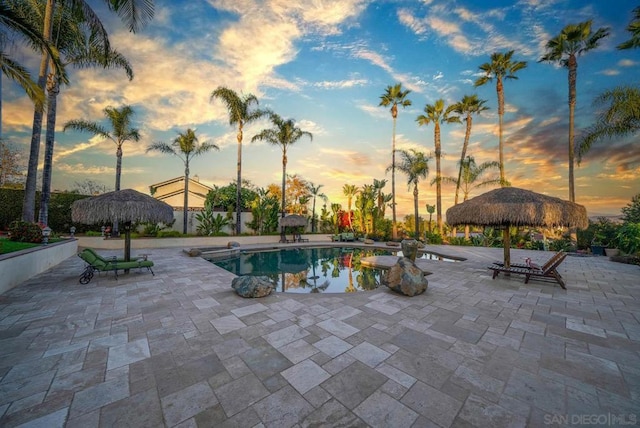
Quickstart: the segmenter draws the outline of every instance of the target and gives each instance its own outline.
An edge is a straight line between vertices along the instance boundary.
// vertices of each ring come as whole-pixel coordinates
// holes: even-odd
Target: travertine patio
[[[277,294],[258,300],[241,299],[229,288],[233,276],[200,258],[189,258],[179,249],[152,250],[156,276],[135,271],[116,280],[112,275],[95,277],[88,286],[77,283],[83,262],[75,256],[0,297],[0,426],[57,427],[130,426],[134,427],[373,426],[405,427],[470,426],[621,425],[640,419],[640,267],[609,262],[605,257],[568,257],[559,270],[567,281],[567,292],[552,284],[536,282],[524,285],[521,277],[492,280],[486,264],[500,258],[502,250],[467,247],[441,247],[436,250],[468,259],[459,263],[434,262],[427,293],[410,299],[383,289],[352,294]],[[513,250],[512,261],[528,257],[543,262],[551,253]]]

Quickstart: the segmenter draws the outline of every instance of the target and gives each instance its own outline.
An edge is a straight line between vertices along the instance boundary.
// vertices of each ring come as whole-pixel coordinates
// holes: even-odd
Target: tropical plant
[[[617,230],[616,240],[619,250],[625,254],[634,255],[638,254],[640,251],[640,223],[626,222]]]
[[[100,34],[87,25],[82,16],[73,15],[70,10],[63,8],[58,8],[57,12],[58,18],[54,19],[54,31],[56,35],[53,43],[59,51],[62,67],[72,66],[78,68],[100,67],[105,68],[120,68],[124,70],[129,80],[133,80],[133,71],[129,62],[124,56],[109,47],[109,41],[100,38]],[[58,68],[54,62],[50,60],[50,70],[46,83],[47,95],[47,115],[45,137],[45,148],[42,178],[41,199],[38,220],[41,224],[48,224],[49,201],[51,196],[51,183],[57,109],[57,101],[62,81]],[[33,10],[37,20],[42,21],[41,10]]]
[[[582,158],[590,149],[593,143],[606,139],[610,139],[614,137],[623,137],[637,133],[640,129],[640,87],[634,86],[622,86],[606,91],[594,100],[593,104],[599,111],[595,124],[586,129],[586,134],[579,140],[578,157],[578,164],[580,164]]]
[[[410,150],[400,150],[401,162],[396,168],[407,176],[407,183],[409,187],[413,186],[414,208],[415,232],[415,238],[419,240],[420,234],[420,219],[418,211],[418,195],[419,197],[418,185],[421,179],[425,179],[428,175],[429,171],[428,162],[429,158],[424,153],[411,148]]]
[[[577,57],[597,47],[602,39],[609,35],[609,30],[604,27],[600,28],[594,33],[591,28],[593,20],[589,20],[576,24],[569,24],[562,29],[560,34],[548,41],[545,47],[545,53],[538,62],[548,62],[557,63],[568,69],[568,76],[569,92],[568,96],[569,108],[568,162],[569,166],[569,200],[575,203],[574,159],[575,155],[574,136],[574,128],[576,97],[577,68],[578,66]]]
[[[442,179],[441,172],[441,133],[440,124],[449,123],[461,123],[460,118],[451,113],[455,113],[456,105],[445,106],[444,99],[438,99],[433,105],[427,104],[424,109],[424,114],[419,115],[416,120],[419,126],[426,126],[432,123],[434,124],[434,137],[436,168],[436,176],[434,180],[436,185],[436,206],[437,212],[436,214],[439,232],[442,235],[444,231],[443,228],[442,207],[441,194],[442,193],[441,184]]]
[[[315,233],[317,230],[317,222],[318,220],[316,216],[316,199],[319,197],[326,203],[328,199],[326,195],[319,190],[324,186],[322,184],[316,185],[310,181],[308,184],[308,189],[313,200],[312,207],[312,224],[311,222],[312,229],[312,233]]]
[[[224,86],[220,86],[211,93],[210,100],[219,99],[225,104],[229,117],[229,124],[232,126],[237,125],[237,141],[238,145],[237,152],[237,169],[236,192],[236,202],[235,206],[236,214],[236,221],[235,228],[236,234],[241,234],[241,213],[242,209],[241,200],[242,178],[242,152],[243,130],[245,125],[257,120],[270,112],[252,107],[258,106],[259,102],[257,98],[252,94],[240,96],[234,91]]]
[[[294,118],[285,120],[275,113],[270,113],[269,117],[273,127],[269,129],[264,129],[252,137],[252,142],[259,141],[263,141],[273,145],[280,146],[282,153],[282,206],[281,217],[285,218],[286,198],[286,168],[288,160],[287,155],[287,149],[298,141],[303,137],[307,137],[312,141],[314,136],[309,132],[303,130],[296,126]]]
[[[504,90],[503,79],[518,79],[515,73],[527,67],[526,61],[513,61],[512,58],[514,51],[512,50],[505,53],[496,52],[491,55],[491,62],[485,63],[479,66],[479,69],[485,74],[475,81],[474,86],[481,86],[496,79],[496,86],[498,105],[499,129],[499,153],[500,175],[501,184],[504,188],[507,182],[504,165],[503,121],[504,119]]]
[[[273,232],[277,230],[279,214],[279,203],[278,198],[271,194],[271,192],[267,189],[258,188],[260,189],[256,189],[256,196],[251,204],[252,218],[251,222],[246,223],[248,227],[254,230],[259,235]]]
[[[195,133],[192,129],[188,129],[182,133],[178,133],[178,137],[175,138],[171,145],[163,142],[156,142],[146,148],[146,152],[153,151],[158,151],[162,153],[173,155],[178,157],[183,161],[185,169],[184,184],[183,223],[183,234],[187,234],[187,226],[188,220],[187,216],[188,208],[189,176],[190,172],[189,167],[190,162],[193,157],[199,156],[209,151],[219,149],[217,145],[207,142],[200,143]]]
[[[23,204],[22,215],[23,221],[32,221],[35,213],[35,198],[38,163],[43,113],[42,109],[36,108],[34,112],[27,176]],[[51,43],[53,27],[54,6],[68,7],[82,16],[83,20],[90,27],[92,32],[99,34],[101,39],[108,40],[107,34],[100,20],[88,3],[83,0],[46,0],[42,36],[47,43]],[[144,24],[153,17],[154,7],[153,0],[104,0],[110,11],[116,12],[129,27],[130,31],[135,32]],[[44,94],[45,87],[48,72],[49,58],[49,51],[43,51],[40,63],[37,85]],[[109,48],[108,42],[103,48]]]
[[[618,49],[629,49],[636,48],[640,47],[640,5],[633,10],[633,19],[630,23],[626,28],[627,31],[631,33],[631,38],[617,46]]]
[[[115,192],[120,190],[122,167],[123,146],[125,142],[130,141],[138,142],[140,139],[139,129],[131,127],[131,120],[134,113],[132,107],[125,105],[119,109],[111,106],[106,107],[103,111],[111,127],[111,131],[96,122],[93,122],[82,119],[72,120],[64,124],[63,131],[69,129],[88,132],[96,136],[111,140],[116,146],[116,165]],[[118,222],[114,222],[113,232],[114,236],[118,236]]]
[[[397,238],[396,212],[395,193],[395,161],[396,145],[395,141],[396,133],[396,124],[398,112],[398,105],[404,108],[409,106],[412,104],[411,100],[406,98],[411,91],[406,89],[403,92],[401,83],[398,83],[392,86],[390,84],[386,89],[384,94],[380,98],[379,106],[383,106],[386,107],[391,106],[390,110],[393,120],[392,143],[392,213],[393,239]]]
[[[432,216],[435,211],[436,206],[434,205],[426,204],[426,210],[429,215],[429,233],[432,233]]]

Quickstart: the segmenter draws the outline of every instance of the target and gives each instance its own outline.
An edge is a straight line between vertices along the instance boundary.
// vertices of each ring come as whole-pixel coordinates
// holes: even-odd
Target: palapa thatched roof
[[[280,219],[280,226],[287,227],[306,226],[307,224],[307,218],[301,215],[293,214]]]
[[[131,222],[158,222],[171,223],[174,218],[173,210],[171,206],[154,198],[131,189],[124,189],[76,201],[72,205],[72,221],[87,224],[105,223],[117,221],[122,223]]]
[[[463,225],[494,226],[501,226],[568,227],[586,228],[588,224],[587,212],[584,206],[557,198],[544,195],[523,189],[511,187],[505,187],[490,191],[448,209],[446,213],[447,223],[452,226]]]

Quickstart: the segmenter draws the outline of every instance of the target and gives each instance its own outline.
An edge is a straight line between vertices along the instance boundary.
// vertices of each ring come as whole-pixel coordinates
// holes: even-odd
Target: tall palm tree
[[[406,89],[403,92],[401,83],[398,83],[392,86],[390,84],[386,89],[384,94],[380,98],[379,106],[383,106],[386,107],[391,106],[390,110],[393,120],[392,143],[392,216],[393,238],[397,238],[396,212],[395,193],[395,154],[396,150],[395,146],[396,126],[398,111],[398,105],[404,108],[409,106],[412,104],[411,100],[406,98],[411,91]]]
[[[418,209],[418,195],[419,197],[418,185],[421,179],[426,179],[429,172],[428,162],[429,158],[425,154],[414,149],[410,149],[409,151],[400,149],[401,161],[397,168],[407,176],[407,183],[409,187],[413,186],[414,208],[415,230],[415,237],[417,240],[420,236],[420,229]]]
[[[470,138],[473,120],[472,115],[476,114],[477,115],[484,111],[488,110],[490,108],[483,105],[488,101],[479,99],[477,95],[473,94],[474,95],[464,95],[461,101],[454,105],[454,112],[464,116],[464,120],[466,123],[465,135],[460,158],[460,166],[458,174],[458,179],[456,185],[454,205],[458,205],[459,192],[463,165]]]
[[[516,61],[512,59],[514,51],[512,50],[505,53],[495,52],[490,56],[491,62],[480,65],[479,69],[485,74],[477,79],[473,86],[478,87],[490,82],[495,78],[498,103],[499,129],[499,150],[500,178],[502,181],[502,187],[507,186],[507,181],[504,166],[503,122],[504,112],[504,92],[503,79],[518,79],[515,73],[525,68],[528,64],[524,61]]]
[[[109,45],[108,39],[103,41],[100,36],[82,21],[82,16],[73,16],[70,10],[59,8],[54,24],[58,28],[54,29],[56,36],[53,41],[60,54],[60,59],[62,67],[72,66],[78,68],[100,67],[105,68],[120,68],[125,71],[129,80],[133,80],[133,71],[130,64],[126,58],[118,52],[110,48],[104,48],[105,44]],[[50,61],[50,71],[47,80],[47,115],[45,137],[45,150],[42,179],[41,200],[38,221],[43,224],[48,224],[48,208],[51,192],[52,167],[55,137],[55,129],[57,109],[57,101],[62,80],[54,62]],[[33,11],[36,16],[41,11]]]
[[[35,108],[34,114],[27,175],[25,186],[22,214],[22,219],[29,222],[33,221],[35,212],[35,199],[37,172],[43,113],[42,109]],[[51,43],[52,38],[54,6],[70,8],[76,13],[81,14],[86,23],[97,33],[101,35],[101,39],[108,39],[107,33],[98,17],[94,12],[89,3],[83,0],[46,0],[42,35],[45,42]],[[153,0],[104,0],[110,11],[116,12],[129,27],[130,31],[135,32],[145,23],[153,17],[154,9]],[[49,53],[44,51],[41,58],[37,83],[38,87],[44,93],[48,71],[49,61]],[[108,43],[103,47],[109,48]]]
[[[631,33],[631,38],[617,46],[618,49],[629,49],[636,48],[640,47],[640,5],[633,10],[634,18],[626,28],[627,31]]]
[[[252,137],[252,142],[259,141],[263,141],[273,145],[281,146],[282,154],[282,206],[281,217],[285,218],[286,198],[286,168],[288,160],[287,155],[287,149],[298,141],[303,137],[307,137],[312,141],[314,136],[309,132],[303,130],[296,126],[294,118],[285,120],[275,113],[271,113],[269,118],[274,128],[264,129],[256,135]]]
[[[115,192],[120,190],[122,166],[123,144],[129,141],[139,142],[140,138],[139,129],[131,127],[131,120],[135,110],[130,106],[126,105],[118,109],[110,106],[105,108],[103,111],[111,126],[111,131],[96,122],[93,122],[82,119],[72,120],[64,124],[63,131],[70,129],[80,131],[88,132],[96,136],[111,140],[116,146],[116,156],[117,160],[116,165]],[[117,236],[118,232],[118,224],[114,221],[113,234]]]
[[[184,133],[179,133],[170,145],[163,142],[156,142],[147,147],[146,152],[153,151],[158,151],[162,153],[169,154],[179,157],[183,162],[185,167],[184,188],[183,219],[183,234],[187,234],[187,218],[188,206],[189,178],[190,170],[189,165],[192,158],[203,154],[211,150],[219,150],[218,146],[212,143],[206,142],[200,143],[194,131],[189,128]]]
[[[258,106],[259,102],[257,98],[252,94],[240,96],[234,91],[226,87],[220,86],[211,93],[210,100],[219,99],[225,104],[229,115],[229,125],[237,125],[237,141],[238,145],[237,152],[236,210],[236,220],[235,229],[238,236],[241,232],[241,214],[242,210],[241,201],[242,179],[241,167],[242,163],[242,152],[243,130],[244,126],[264,116],[269,113],[267,110],[253,109],[253,105]]]
[[[316,215],[316,198],[318,197],[322,199],[326,203],[328,199],[326,195],[321,192],[322,184],[316,185],[312,182],[308,182],[308,188],[310,193],[313,198],[312,209],[312,233],[315,233],[317,228],[316,227],[317,222]]]
[[[499,169],[499,162],[493,161],[485,162],[479,165],[476,164],[474,157],[468,156],[459,162],[462,173],[457,180],[452,177],[443,177],[443,180],[451,183],[455,183],[461,187],[463,192],[463,201],[467,200],[470,193],[473,189],[502,184],[499,178],[485,179],[481,177],[488,171],[494,169]],[[465,239],[469,239],[469,227],[465,226]]]
[[[436,165],[436,176],[435,180],[436,186],[436,195],[437,221],[440,235],[442,236],[444,232],[442,214],[441,187],[441,135],[440,124],[449,123],[461,123],[459,116],[452,115],[455,111],[456,105],[445,106],[444,99],[439,99],[433,105],[427,104],[424,109],[424,114],[418,116],[416,120],[419,126],[426,126],[432,123],[434,124],[434,138]]]
[[[359,190],[357,186],[352,184],[343,184],[343,193],[347,198],[347,210],[349,222],[349,226],[352,231],[353,227],[351,217],[351,211],[353,199],[357,194]]]
[[[569,107],[569,126],[568,147],[569,169],[569,200],[575,203],[574,162],[574,123],[576,99],[576,92],[577,70],[578,66],[577,57],[597,47],[600,41],[610,33],[606,27],[599,28],[594,34],[591,29],[592,19],[578,24],[570,24],[564,27],[558,35],[547,42],[545,54],[540,58],[539,62],[551,62],[558,63],[568,69],[569,93],[568,97]]]

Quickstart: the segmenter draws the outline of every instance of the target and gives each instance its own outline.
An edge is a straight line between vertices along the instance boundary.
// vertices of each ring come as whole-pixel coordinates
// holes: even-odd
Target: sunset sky
[[[130,83],[122,70],[71,70],[69,86],[62,88],[58,103],[58,128],[54,158],[53,189],[66,190],[89,178],[114,189],[116,157],[114,144],[73,130],[62,133],[62,124],[71,119],[103,120],[103,107],[130,104],[136,112],[135,125],[142,132],[142,141],[124,145],[122,188],[133,188],[148,194],[150,185],[182,175],[185,169],[180,159],[157,153],[145,154],[146,147],[156,141],[171,142],[178,132],[194,127],[200,140],[216,143],[221,149],[193,160],[190,172],[207,185],[225,185],[236,180],[236,130],[229,126],[226,110],[220,101],[210,102],[210,93],[220,85],[259,97],[261,107],[269,108],[286,118],[294,118],[302,129],[314,133],[313,143],[304,138],[289,150],[288,172],[320,185],[331,203],[347,204],[341,188],[347,183],[361,186],[377,179],[389,179],[385,192],[391,192],[391,175],[384,172],[391,161],[392,119],[388,109],[377,105],[387,86],[399,82],[410,91],[411,106],[398,112],[396,148],[433,152],[433,126],[419,127],[415,118],[440,97],[448,104],[459,101],[464,95],[477,93],[490,109],[474,119],[469,152],[478,163],[498,159],[496,83],[474,88],[479,68],[493,52],[515,50],[514,59],[528,62],[527,68],[505,83],[505,174],[512,185],[568,199],[567,158],[568,136],[567,69],[539,61],[547,41],[568,24],[593,19],[593,28],[610,27],[611,35],[597,48],[578,59],[576,133],[594,122],[593,98],[606,89],[637,82],[640,75],[640,49],[620,51],[614,47],[630,37],[625,29],[638,2],[583,0],[535,0],[478,2],[469,0],[379,1],[347,0],[156,0],[155,18],[143,31],[133,35],[99,2],[92,2],[110,32],[112,46],[128,58],[136,76]],[[593,147],[576,171],[576,201],[586,206],[590,216],[616,214],[640,191],[640,135],[604,142]],[[264,121],[246,127],[243,151],[243,177],[261,188],[281,180],[281,149],[249,141],[253,135],[270,124]],[[2,136],[27,153],[34,108],[19,88],[3,77]],[[443,176],[455,176],[464,134],[464,124],[442,125]],[[400,172],[395,179],[399,219],[413,212],[413,196]],[[435,160],[431,160],[429,178],[419,186],[421,215],[426,216],[425,204],[435,204],[435,188],[428,184],[435,175]],[[38,56],[25,48],[14,54],[37,75]],[[443,212],[453,204],[454,185],[443,185]],[[471,196],[487,191],[477,188]]]

